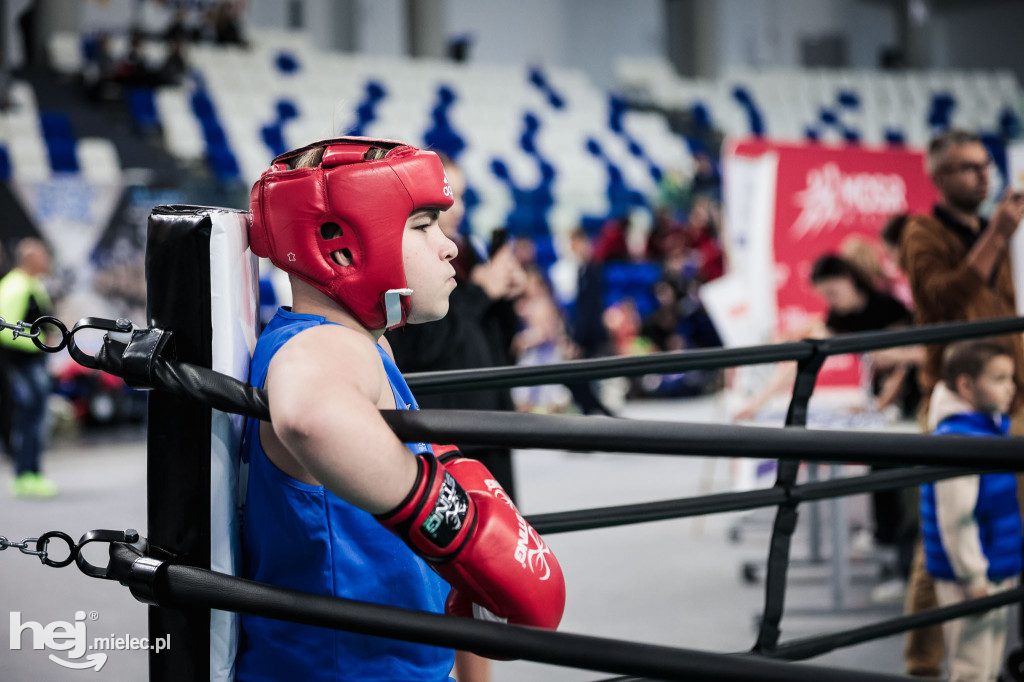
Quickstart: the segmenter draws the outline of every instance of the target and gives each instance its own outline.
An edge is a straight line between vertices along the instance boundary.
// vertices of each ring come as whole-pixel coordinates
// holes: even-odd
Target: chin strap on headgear
[[[346,309],[368,329],[394,328],[405,323],[409,310],[410,290],[404,272],[402,245],[406,219],[418,209],[448,209],[453,203],[452,192],[438,155],[396,141],[353,137],[325,140],[281,155],[253,186],[250,197],[252,218],[249,237],[251,250],[259,257],[268,257],[277,267],[306,281]],[[294,168],[295,161],[309,150],[323,148],[322,161],[311,167]],[[366,157],[377,149],[384,150],[383,157],[372,161]],[[340,253],[343,257],[336,260],[331,254]]]

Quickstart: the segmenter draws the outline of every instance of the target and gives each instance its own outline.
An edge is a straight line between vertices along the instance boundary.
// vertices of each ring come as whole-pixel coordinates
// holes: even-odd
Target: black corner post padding
[[[149,541],[175,554],[177,563],[204,568],[210,568],[210,407],[186,396],[160,391],[149,392],[147,463],[148,530]],[[208,250],[213,221],[200,206],[158,206],[150,213],[146,248],[147,327],[174,332],[177,360],[211,368],[210,257]],[[149,612],[149,638],[170,636],[174,648],[157,654],[149,652],[149,682],[171,682],[209,678],[210,610],[200,606],[176,609],[151,606]],[[138,360],[143,373],[149,372],[145,351]]]

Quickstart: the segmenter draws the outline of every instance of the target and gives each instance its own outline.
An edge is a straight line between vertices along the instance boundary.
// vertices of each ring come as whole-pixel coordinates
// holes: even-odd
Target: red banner
[[[840,252],[849,240],[859,238],[882,255],[878,234],[885,222],[896,213],[929,212],[938,195],[926,174],[922,152],[902,150],[877,150],[843,147],[782,145],[752,141],[737,143],[730,152],[739,156],[758,156],[772,152],[778,159],[774,214],[774,244],[775,284],[778,306],[778,333],[781,338],[799,337],[826,313],[825,303],[812,287],[809,277],[814,261],[823,254]],[[831,386],[855,386],[860,384],[859,360],[854,355],[831,358],[821,372],[818,384]]]

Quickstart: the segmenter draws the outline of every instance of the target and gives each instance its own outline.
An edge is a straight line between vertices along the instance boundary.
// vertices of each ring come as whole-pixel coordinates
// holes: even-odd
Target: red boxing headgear
[[[418,209],[446,209],[453,205],[452,191],[438,155],[397,141],[350,137],[324,140],[278,156],[253,187],[250,198],[252,221],[249,233],[250,248],[255,255],[269,258],[277,267],[308,282],[348,310],[368,329],[394,328],[405,323],[410,303],[403,262],[402,241],[407,217]],[[308,168],[291,168],[296,158],[312,148],[325,148],[320,165]],[[329,254],[341,250],[351,263],[339,266]],[[382,158],[367,161],[366,155],[374,149],[385,150]]]

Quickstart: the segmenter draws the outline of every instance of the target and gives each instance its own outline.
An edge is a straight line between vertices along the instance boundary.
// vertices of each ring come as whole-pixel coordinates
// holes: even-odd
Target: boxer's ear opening
[[[348,248],[344,248],[331,252],[330,255],[331,259],[337,264],[343,267],[351,266],[353,261],[351,252]]]
[[[328,240],[342,236],[343,232],[341,226],[333,222],[326,222],[321,225],[320,230],[321,239]]]
[[[343,236],[343,229],[339,224],[332,222],[326,222],[321,225],[320,230],[320,237],[326,241]],[[351,252],[347,247],[330,252],[331,259],[337,264],[344,267],[351,266],[353,261]]]

